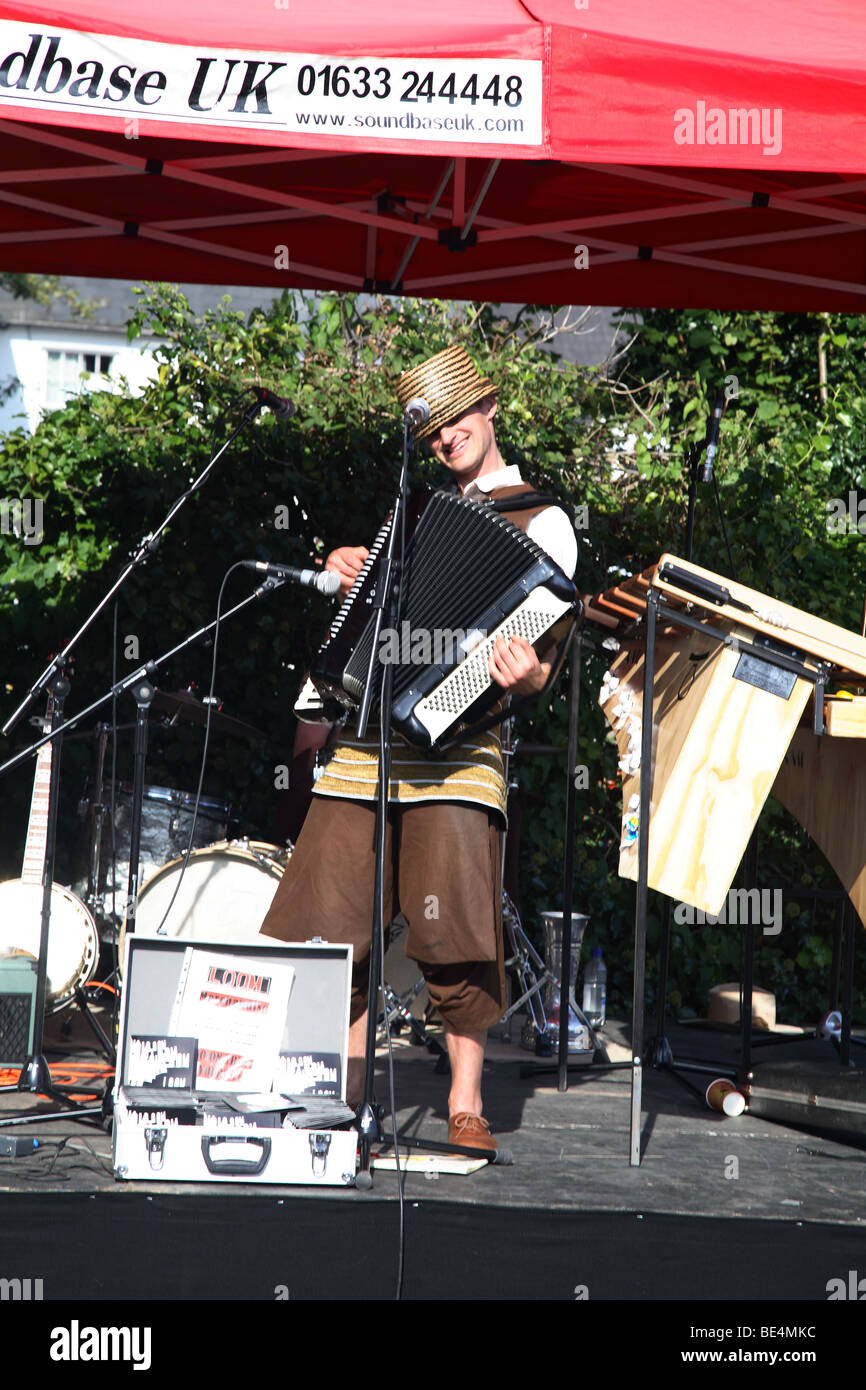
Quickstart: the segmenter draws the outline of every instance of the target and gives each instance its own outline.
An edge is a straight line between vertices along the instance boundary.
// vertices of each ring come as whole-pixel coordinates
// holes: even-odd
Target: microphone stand
[[[34,754],[45,744],[56,740],[59,746],[64,733],[101,706],[128,690],[135,696],[138,712],[136,727],[134,780],[127,907],[128,930],[133,931],[136,911],[148,711],[154,692],[152,678],[158,669],[187,647],[205,639],[217,627],[214,619],[155,660],[146,664],[117,684],[87,708],[64,722],[60,722],[63,701],[69,688],[68,682],[59,675],[51,678],[51,687],[55,697],[55,713],[50,732],[0,766],[0,777]],[[98,1117],[97,1124],[109,1115],[110,1092],[107,1088],[98,1105],[93,1107],[77,1105],[51,1082],[49,1070],[42,1052],[51,884],[53,880],[53,860],[59,788],[59,762],[56,755],[52,760],[41,931],[35,1001],[35,1025],[33,1049],[15,1086],[0,1088],[0,1092],[25,1090],[47,1096],[63,1105],[63,1110],[22,1113],[8,1119],[0,1119],[0,1127],[53,1119],[59,1114],[66,1118]],[[285,580],[269,577],[249,595],[220,617],[221,623],[240,612],[263,595],[283,586]]]
[[[0,765],[0,777],[11,771],[25,760],[32,756],[45,744],[74,727],[114,698],[133,689],[137,682],[152,678],[160,668],[188,647],[208,637],[216,629],[216,620],[212,620],[155,659],[141,666],[134,672],[124,678],[84,709],[68,719],[56,730],[50,732],[17,753]],[[287,581],[271,577],[267,579],[248,596],[222,614],[219,621],[223,623],[243,610],[266,593],[281,587]]]
[[[242,431],[268,402],[258,398],[247,407],[240,423],[190,486],[172,505],[165,518],[154,532],[145,536],[115,582],[59,655],[53,659],[30,689],[24,699],[3,726],[0,733],[8,736],[47,685],[57,671],[62,671],[71,653],[80,639],[123,586],[132,572],[156,551],[163,534],[191,495],[203,486],[214,466]]]
[[[378,991],[383,957],[384,921],[384,879],[392,746],[391,719],[393,670],[390,662],[384,666],[379,705],[380,738],[376,817],[373,911],[370,954],[364,1088],[363,1099],[358,1111],[359,1151],[359,1170],[356,1176],[356,1187],[368,1189],[373,1185],[369,1170],[371,1145],[383,1139],[379,1116],[373,1103]],[[409,420],[404,416],[401,472],[392,512],[392,523],[373,603],[375,611],[373,640],[368,661],[366,680],[357,722],[357,734],[362,739],[366,732],[374,690],[374,673],[378,659],[380,638],[386,612],[391,620],[390,626],[399,631],[403,565],[405,557],[405,519],[408,491]],[[394,584],[397,573],[401,580],[394,598]]]
[[[371,1189],[370,1153],[373,1143],[385,1142],[399,1155],[398,1145],[482,1159],[491,1164],[509,1165],[514,1161],[509,1150],[493,1151],[418,1138],[383,1133],[379,1111],[374,1102],[374,1072],[378,1009],[376,1004],[382,973],[384,930],[384,883],[392,746],[391,724],[393,665],[389,661],[384,668],[379,705],[380,738],[375,840],[374,894],[369,975],[364,1090],[363,1099],[357,1113],[359,1140],[359,1163],[354,1186],[362,1191]],[[389,614],[390,626],[399,632],[406,539],[405,522],[408,494],[408,462],[411,401],[404,419],[401,473],[392,513],[392,524],[382,564],[382,574],[373,599],[375,611],[373,640],[367,667],[367,677],[357,721],[358,737],[365,737],[374,690],[373,677],[385,614]],[[388,1031],[388,1011],[385,1007],[385,1026]],[[395,1128],[397,1115],[391,1115]]]
[[[706,1073],[714,1069],[701,1064],[691,1064],[687,1061],[676,1061],[665,1028],[667,986],[670,962],[671,922],[671,899],[665,895],[662,908],[657,990],[655,1034],[647,1050],[651,1067],[668,1072],[686,1088],[702,1099],[704,1094],[699,1088],[691,1084],[682,1073],[689,1070]],[[689,481],[684,560],[693,562],[695,518],[698,482],[712,482],[721,529],[729,560],[731,577],[735,577],[735,568],[729,542],[713,460],[717,447],[710,453],[712,421],[703,442],[690,444],[686,458]],[[746,851],[745,860],[749,877],[754,877],[757,845],[756,831]],[[727,1070],[724,1063],[714,1070],[719,1076]],[[753,936],[753,928],[747,928],[750,946]],[[722,393],[717,396],[715,409],[719,409]],[[701,461],[705,455],[706,463],[702,466]]]
[[[47,963],[53,886],[60,773],[59,760],[63,727],[63,705],[71,686],[61,669],[50,677],[50,689],[53,700],[51,733],[45,741],[56,740],[50,771],[44,863],[43,867],[40,933],[33,1004],[33,1036],[30,1053],[23,1065],[16,1083],[0,1087],[0,1093],[26,1092],[47,1097],[61,1107],[56,1111],[37,1113],[20,1113],[10,1120],[0,1121],[4,1125],[25,1123],[32,1119],[49,1119],[59,1115],[70,1118],[98,1119],[102,1114],[102,1104],[90,1106],[80,1104],[53,1083],[44,1053],[44,1019],[47,994]]]

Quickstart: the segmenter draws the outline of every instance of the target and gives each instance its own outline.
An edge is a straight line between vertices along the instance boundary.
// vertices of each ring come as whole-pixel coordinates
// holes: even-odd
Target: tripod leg
[[[75,999],[78,1006],[107,1056],[112,1065],[116,1065],[116,1052],[109,1039],[91,1010],[83,987],[78,985],[75,992]]]
[[[387,1026],[395,1017],[406,1023],[413,1031],[417,1039],[431,1051],[440,1056],[445,1055],[444,1050],[439,1042],[428,1033],[419,1019],[414,1016],[405,999],[401,999],[386,981],[385,990],[385,1007],[381,1020]],[[421,985],[416,987],[411,999],[414,999],[423,987],[423,980]]]

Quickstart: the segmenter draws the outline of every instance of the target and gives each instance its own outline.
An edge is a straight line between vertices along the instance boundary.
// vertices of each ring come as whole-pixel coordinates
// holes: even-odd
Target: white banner
[[[95,112],[119,117],[125,125],[153,120],[201,127],[296,133],[370,141],[392,139],[490,145],[540,146],[542,142],[542,63],[534,60],[352,57],[206,48],[103,35],[0,20],[0,114],[6,103],[47,113]]]

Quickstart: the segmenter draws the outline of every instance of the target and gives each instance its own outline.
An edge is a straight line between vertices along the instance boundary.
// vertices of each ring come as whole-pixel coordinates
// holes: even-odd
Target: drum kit
[[[191,792],[157,785],[144,785],[140,822],[139,887],[135,912],[135,931],[143,935],[223,941],[245,939],[257,934],[293,848],[229,836],[238,826],[238,812],[228,803]],[[133,784],[103,779],[105,755],[112,729],[101,722],[92,730],[69,737],[96,739],[95,770],[78,805],[78,827],[70,853],[75,875],[69,886],[52,886],[45,992],[45,1014],[60,1013],[94,982],[102,959],[109,978],[121,977],[124,940],[129,926],[126,914],[133,812]],[[47,824],[46,803],[52,754],[50,742],[39,750],[21,878],[0,884],[0,960],[38,956]],[[156,692],[152,706],[169,726],[179,721],[205,724],[208,707],[189,690]],[[260,731],[216,709],[211,711],[211,729],[232,736],[262,739]]]
[[[138,888],[133,929],[138,936],[230,943],[257,935],[293,850],[291,841],[282,846],[229,833],[240,829],[237,809],[230,803],[176,788],[147,784],[142,789]],[[134,804],[132,784],[103,778],[110,727],[100,723],[92,730],[70,737],[96,739],[95,771],[78,803],[78,831],[72,853],[75,874],[69,887],[53,884],[46,970],[45,1013],[55,1015],[77,1001],[93,1024],[84,993],[93,984],[101,964],[111,988],[122,986],[124,943],[130,927],[126,912]],[[0,884],[0,959],[38,956],[46,823],[44,810],[53,746],[48,742],[38,755],[22,878]],[[504,833],[501,884],[508,976],[515,984],[502,1024],[524,1007],[527,1017],[521,1044],[532,1051],[551,1031],[556,975],[528,938],[505,884],[506,837]],[[393,943],[385,967],[397,988],[387,981],[379,1026],[406,1024],[431,1051],[442,1052],[426,1029],[426,990],[423,976],[408,978]],[[167,720],[205,724],[208,707],[190,691],[156,692],[152,704]],[[504,726],[503,756],[510,791],[518,785],[508,775],[511,758],[519,752],[532,756],[560,753],[558,748],[519,743],[509,719]],[[233,736],[264,737],[253,727],[214,709],[210,728]],[[392,938],[398,938],[406,924],[398,917],[392,927]]]
[[[86,870],[81,885],[84,897],[57,885],[55,870],[60,792],[59,757],[53,755],[55,739],[84,736],[67,732],[112,698],[132,694],[136,703],[133,793],[130,799],[127,893],[122,900],[130,921],[145,887],[150,895],[164,890],[148,887],[158,871],[177,868],[177,879],[154,932],[183,934],[190,898],[179,890],[196,848],[192,842],[201,812],[219,814],[220,808],[168,788],[143,787],[150,707],[171,724],[181,720],[207,725],[206,740],[211,731],[261,738],[260,732],[222,713],[212,696],[200,702],[190,689],[172,694],[155,689],[151,678],[184,650],[209,639],[215,651],[219,627],[300,572],[289,570],[268,577],[249,595],[185,637],[183,641],[123,677],[91,705],[64,722],[63,706],[70,689],[69,674],[78,642],[120,592],[128,578],[150,558],[188,500],[201,489],[224,454],[264,408],[289,405],[257,385],[249,385],[233,403],[234,409],[250,390],[255,398],[154,530],[142,536],[104,596],[60,652],[55,653],[4,724],[0,734],[7,737],[42,695],[47,696],[47,729],[31,747],[21,749],[0,765],[0,776],[37,753],[37,764],[24,862],[20,878],[0,885],[0,977],[16,976],[25,989],[5,990],[0,980],[0,1005],[29,998],[30,1035],[26,1060],[13,1089],[56,1098],[66,1109],[72,1102],[53,1085],[42,1048],[44,1018],[74,999],[113,1062],[113,1045],[89,1010],[86,988],[97,972],[101,941],[116,954],[122,922],[116,903],[124,862],[117,857],[118,839],[123,840],[123,825],[115,823],[126,794],[122,787],[108,786],[112,811],[105,811],[103,767],[107,733],[98,725],[98,767],[93,790],[83,809],[89,823]],[[218,924],[223,903],[226,863],[231,877],[251,876],[275,889],[283,854],[277,847],[233,845],[221,830],[203,869],[201,857],[194,862],[194,877],[203,889],[220,879],[210,900]],[[169,818],[169,857],[162,864],[140,860],[141,831],[148,840],[148,824]],[[9,1037],[28,1033],[19,1009],[7,1033],[4,1009],[0,1006],[0,1046],[6,1051]],[[190,805],[192,825],[182,858],[174,853],[174,840]],[[250,934],[259,930],[258,904],[243,925]],[[167,853],[158,832],[153,855],[158,859]],[[268,570],[262,561],[242,561],[239,565]],[[106,854],[103,839],[106,822],[111,850]],[[29,1121],[32,1116],[19,1116],[14,1123]],[[111,863],[110,879],[102,866]]]

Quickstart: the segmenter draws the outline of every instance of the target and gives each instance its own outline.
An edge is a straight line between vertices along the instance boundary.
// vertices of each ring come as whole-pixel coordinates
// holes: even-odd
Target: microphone
[[[269,577],[291,581],[314,589],[327,596],[333,596],[339,592],[341,585],[340,577],[335,573],[329,571],[314,569],[300,569],[290,566],[260,561],[246,560],[239,563],[243,566],[265,574]]]
[[[278,396],[266,388],[252,385],[247,388],[255,395],[261,405],[270,409],[278,420],[289,420],[296,412],[296,406],[291,400]]]
[[[430,418],[430,407],[427,401],[421,397],[413,397],[408,403],[404,412],[404,422],[414,431],[428,422]]]
[[[706,453],[704,463],[701,470],[701,481],[705,483],[713,481],[714,473],[714,461],[719,445],[721,420],[727,403],[727,398],[723,388],[717,394],[705,441]]]

